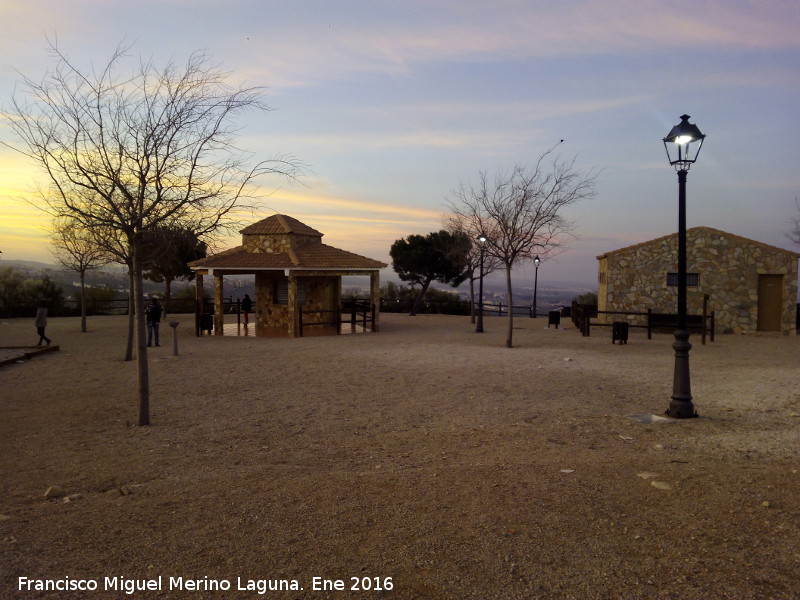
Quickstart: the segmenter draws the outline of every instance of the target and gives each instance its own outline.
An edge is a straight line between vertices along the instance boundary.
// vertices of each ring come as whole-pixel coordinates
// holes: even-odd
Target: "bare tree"
[[[444,220],[446,229],[454,234],[460,233],[469,237],[471,244],[468,252],[466,256],[466,278],[469,282],[470,304],[470,320],[474,325],[476,318],[475,283],[481,277],[481,273],[485,276],[494,272],[501,268],[502,264],[495,256],[484,256],[483,267],[481,272],[481,250],[475,235],[470,232],[467,225],[459,215],[452,214],[445,216]]]
[[[62,217],[54,220],[51,235],[52,253],[57,262],[70,271],[74,271],[79,274],[80,287],[79,292],[81,316],[81,332],[87,332],[85,280],[87,271],[96,270],[114,260],[106,250],[99,245],[90,230],[83,227],[74,219],[70,217]]]
[[[795,202],[797,209],[796,215],[792,221],[792,229],[787,232],[787,236],[797,245],[800,246],[800,199],[797,197],[795,197]]]
[[[512,268],[518,261],[531,258],[535,255],[551,255],[561,249],[574,226],[562,213],[563,209],[581,200],[593,197],[597,174],[594,170],[582,175],[575,167],[575,160],[565,162],[556,157],[548,162],[553,152],[552,148],[540,155],[532,169],[517,165],[509,172],[500,172],[491,180],[485,172],[480,172],[477,184],[461,185],[452,195],[448,203],[454,219],[460,222],[473,239],[482,233],[488,238],[486,254],[499,260],[505,269],[508,304],[513,307]],[[513,348],[513,310],[509,310],[506,347]]]
[[[127,239],[119,230],[109,226],[96,224],[92,229],[92,234],[98,244],[111,256],[113,261],[125,268],[128,276],[128,323],[124,361],[132,361],[135,331],[134,275],[132,249],[127,243]]]
[[[54,46],[50,46],[57,64],[40,82],[23,78],[24,97],[14,96],[11,111],[5,115],[21,142],[15,149],[32,159],[45,172],[57,194],[47,196],[46,209],[56,216],[71,216],[89,229],[104,228],[117,231],[129,250],[134,287],[139,409],[138,424],[149,425],[149,383],[142,279],[144,234],[165,223],[191,222],[196,233],[210,232],[226,224],[243,201],[252,197],[254,180],[262,174],[276,173],[293,177],[299,166],[290,159],[276,159],[249,166],[249,157],[235,147],[236,117],[248,110],[266,110],[259,88],[231,88],[226,82],[228,74],[212,66],[204,53],[193,53],[182,68],[171,62],[159,69],[151,62],[141,62],[129,77],[116,75],[129,48],[119,47],[102,70],[82,71]]]

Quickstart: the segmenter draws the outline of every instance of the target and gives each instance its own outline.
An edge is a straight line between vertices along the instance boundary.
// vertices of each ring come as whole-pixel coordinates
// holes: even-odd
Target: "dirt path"
[[[125,317],[91,317],[89,333],[80,334],[78,319],[51,319],[48,335],[62,350],[22,363],[0,367],[2,485],[0,497],[0,598],[279,599],[309,598],[532,599],[787,599],[800,598],[800,338],[719,336],[715,343],[692,348],[692,389],[701,419],[642,425],[628,415],[662,414],[669,404],[672,379],[672,336],[647,337],[634,330],[627,346],[611,345],[609,331],[584,338],[575,330],[546,330],[546,321],[518,318],[514,349],[504,348],[505,321],[490,317],[481,336],[464,317],[383,315],[381,333],[296,339],[194,337],[190,316],[179,317],[179,357],[173,357],[169,327],[162,330],[162,347],[150,349],[152,427],[136,428],[135,365],[123,362]],[[19,591],[19,578],[97,582],[97,591]],[[9,321],[0,325],[0,346],[35,343],[33,322]],[[342,581],[346,591],[313,591],[314,578]],[[158,585],[162,590],[125,592],[125,585]],[[54,499],[43,498],[49,486],[59,486]],[[268,591],[270,584],[304,589]],[[350,591],[353,582],[372,591]]]

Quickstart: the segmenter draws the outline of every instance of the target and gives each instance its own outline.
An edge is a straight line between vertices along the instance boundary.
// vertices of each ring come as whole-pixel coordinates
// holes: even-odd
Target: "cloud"
[[[264,34],[250,41],[250,73],[262,73],[277,86],[314,85],[322,81],[347,79],[371,72],[398,78],[410,78],[419,64],[465,62],[497,62],[551,57],[613,55],[636,53],[644,55],[669,49],[707,51],[713,48],[732,49],[770,49],[797,48],[796,7],[791,3],[773,3],[767,7],[761,2],[674,2],[617,0],[562,3],[519,1],[493,2],[419,2],[354,3],[350,15],[342,15],[342,23],[326,23],[327,14],[317,18],[310,13],[305,28],[314,39],[313,45],[293,27],[283,30],[266,26]],[[255,24],[266,15],[255,13]]]

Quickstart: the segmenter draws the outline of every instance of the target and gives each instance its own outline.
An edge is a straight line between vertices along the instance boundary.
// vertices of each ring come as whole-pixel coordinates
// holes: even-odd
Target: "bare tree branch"
[[[86,311],[85,277],[87,272],[98,269],[112,261],[113,257],[103,248],[96,241],[90,230],[86,229],[76,220],[69,217],[61,217],[54,220],[51,229],[51,251],[57,262],[70,271],[74,271],[79,274],[80,288],[79,292],[81,316],[81,332],[87,332]]]
[[[278,175],[291,179],[299,174],[303,166],[287,156],[258,161],[235,145],[238,117],[249,111],[266,111],[261,88],[246,87],[232,88],[227,82],[228,74],[210,65],[207,54],[194,52],[182,67],[170,62],[161,68],[140,59],[138,69],[128,76],[118,75],[130,47],[120,44],[102,69],[80,70],[54,43],[50,46],[56,65],[38,82],[23,76],[24,95],[15,95],[6,117],[21,143],[12,147],[38,164],[49,180],[44,209],[56,217],[70,216],[90,230],[124,241],[127,248],[119,254],[129,260],[133,275],[136,309],[137,360],[139,380],[139,425],[149,425],[149,392],[142,284],[143,234],[165,225],[188,222],[198,235],[209,234],[235,220],[236,214],[257,196],[257,180],[264,175]]]
[[[797,245],[800,246],[800,199],[796,195],[795,199],[795,203],[797,208],[797,212],[795,217],[792,221],[792,229],[787,232],[787,236]]]
[[[461,184],[448,201],[451,213],[450,222],[455,223],[473,239],[482,234],[488,238],[486,254],[498,260],[505,267],[508,302],[513,306],[511,269],[520,260],[531,259],[536,255],[551,256],[562,249],[574,226],[562,213],[565,208],[578,202],[593,197],[598,173],[593,170],[584,174],[575,168],[575,159],[564,161],[557,157],[551,159],[553,147],[540,155],[535,164],[529,168],[517,165],[509,171],[500,171],[492,179],[484,172],[479,173],[477,183]],[[513,347],[513,311],[509,311],[507,346]]]

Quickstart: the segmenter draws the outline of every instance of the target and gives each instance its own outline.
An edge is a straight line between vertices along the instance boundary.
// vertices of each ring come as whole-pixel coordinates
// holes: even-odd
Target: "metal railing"
[[[364,300],[352,300],[343,303],[338,309],[326,310],[311,309],[299,311],[299,334],[302,338],[304,334],[304,328],[316,326],[335,326],[337,334],[342,333],[342,325],[349,321],[352,333],[357,333],[357,324],[361,326],[363,332],[375,332],[375,306]],[[332,320],[322,320],[324,315],[334,315]],[[307,320],[310,315],[314,315],[318,318],[312,320]],[[343,315],[347,315],[347,319],[343,319]]]
[[[572,318],[575,325],[581,332],[584,337],[590,336],[592,327],[613,327],[615,321],[613,317],[618,316],[632,328],[642,328],[647,330],[647,338],[652,339],[653,332],[673,332],[677,327],[678,315],[670,313],[656,313],[649,309],[645,312],[627,311],[599,311],[596,306],[582,305],[575,303],[572,307]],[[715,311],[709,313],[705,311],[700,315],[687,315],[687,326],[690,331],[701,334],[702,344],[706,344],[706,338],[708,334],[712,343],[715,338]],[[601,321],[592,321],[598,319],[600,315],[610,315],[612,318]]]

